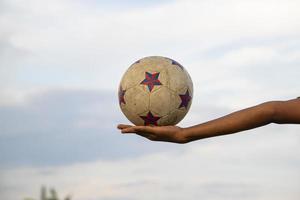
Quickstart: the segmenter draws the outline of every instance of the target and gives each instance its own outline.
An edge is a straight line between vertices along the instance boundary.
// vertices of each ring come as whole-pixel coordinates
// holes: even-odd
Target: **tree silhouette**
[[[40,192],[40,200],[60,200],[56,191],[54,188],[50,188],[49,192],[50,194],[48,197],[47,188],[44,186],[42,186]],[[68,195],[62,200],[71,200],[71,197],[72,196]],[[36,200],[33,198],[26,198],[23,200]]]

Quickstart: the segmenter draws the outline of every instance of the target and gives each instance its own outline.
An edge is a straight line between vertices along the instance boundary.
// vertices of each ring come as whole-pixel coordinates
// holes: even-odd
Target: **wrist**
[[[188,128],[181,128],[180,133],[178,134],[180,138],[179,139],[179,143],[183,143],[182,144],[191,142],[192,141],[189,136],[189,133]]]

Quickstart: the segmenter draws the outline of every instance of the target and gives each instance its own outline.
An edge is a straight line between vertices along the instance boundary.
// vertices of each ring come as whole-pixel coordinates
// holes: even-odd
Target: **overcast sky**
[[[159,55],[173,58],[182,64],[190,74],[194,83],[194,97],[190,112],[179,125],[184,127],[207,121],[243,108],[271,100],[285,100],[300,96],[300,2],[296,0],[231,0],[227,1],[213,0],[116,1],[92,0],[1,0],[0,8],[0,199],[19,200],[29,197],[38,198],[40,186],[56,187],[60,195],[72,194],[74,200],[144,200],[157,199],[192,200],[196,199],[225,200],[249,199],[254,200],[298,200],[300,193],[300,127],[296,125],[271,125],[239,134],[203,140],[184,145],[152,142],[134,135],[121,135],[115,128],[118,123],[129,123],[118,108],[117,89],[122,75],[131,64],[142,57],[153,55]]]

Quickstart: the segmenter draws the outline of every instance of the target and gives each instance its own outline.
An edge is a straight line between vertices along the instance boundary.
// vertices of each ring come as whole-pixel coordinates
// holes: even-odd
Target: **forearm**
[[[246,130],[251,129],[269,124],[269,123],[273,122],[276,111],[276,106],[277,102],[268,102],[259,105],[242,110],[238,111],[217,119],[201,124],[184,129],[184,134],[187,141],[188,142],[200,139],[222,135],[230,134]]]
[[[217,136],[235,133],[246,130],[266,125],[270,123],[276,123],[280,124],[285,123],[296,124],[300,124],[300,98],[287,101],[277,101],[267,102],[259,105],[235,112],[220,118],[211,121],[187,128],[182,128],[175,126],[143,126],[119,125],[118,128],[122,130],[122,133],[134,133],[155,141],[163,141],[179,143],[185,143],[200,139]]]

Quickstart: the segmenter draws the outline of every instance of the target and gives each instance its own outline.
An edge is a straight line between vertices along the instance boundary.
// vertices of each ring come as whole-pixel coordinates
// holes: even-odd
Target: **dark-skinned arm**
[[[201,139],[223,135],[231,134],[263,126],[271,123],[284,124],[300,124],[300,99],[292,99],[294,100],[282,101],[273,101],[264,103],[232,113],[223,117],[213,120],[197,125],[185,128],[181,128],[177,126],[162,126],[158,127],[144,126],[118,125],[118,127],[122,133],[135,133],[154,141],[162,141],[178,143],[185,143]]]

